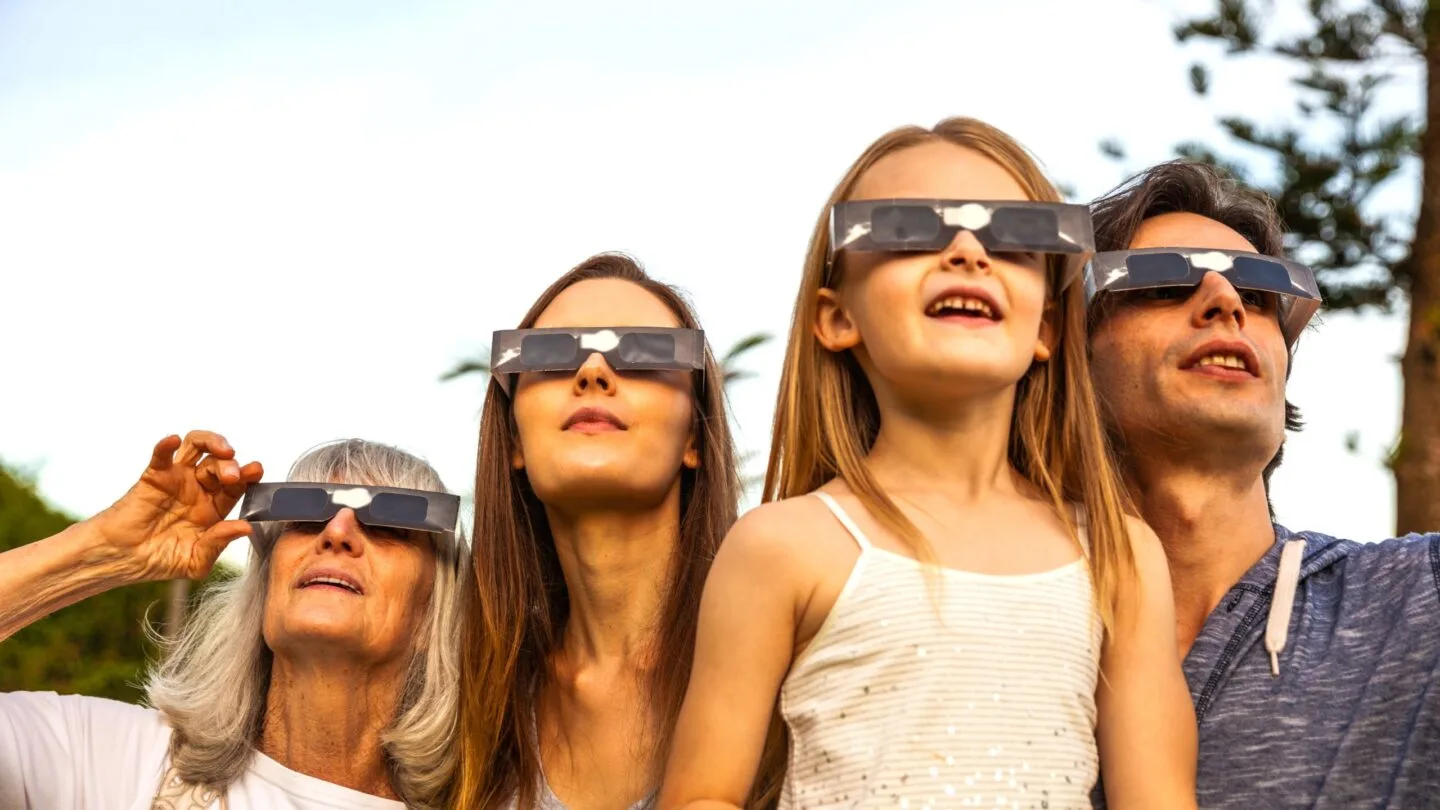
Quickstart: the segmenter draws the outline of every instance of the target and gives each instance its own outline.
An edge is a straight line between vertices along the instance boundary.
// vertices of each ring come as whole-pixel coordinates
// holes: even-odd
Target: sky
[[[867,143],[894,126],[968,114],[1002,127],[1036,152],[1052,175],[1086,201],[1190,138],[1220,142],[1217,111],[1282,122],[1290,97],[1284,69],[1263,63],[1223,66],[1206,101],[1188,92],[1188,63],[1214,51],[1174,45],[1170,27],[1204,0],[1030,0],[1006,4],[974,0],[643,2],[424,3],[135,0],[127,2],[11,0],[0,5],[0,288],[0,459],[34,474],[42,495],[81,517],[106,507],[134,481],[159,437],[198,428],[217,430],[279,480],[294,458],[321,441],[356,436],[392,443],[430,459],[455,491],[472,486],[481,381],[438,382],[439,375],[515,322],[551,280],[593,253],[622,249],[689,293],[717,350],[754,331],[778,336],[747,359],[755,375],[730,393],[742,447],[763,454],[805,242],[829,190]],[[1394,525],[1393,481],[1380,463],[1398,427],[1403,314],[1330,316],[1303,340],[1289,390],[1310,424],[1291,440],[1272,489],[1281,522],[1367,541],[1387,537]],[[1405,177],[1383,192],[1376,205],[1411,211],[1418,187]],[[1123,165],[1100,157],[1096,143],[1117,136],[1129,149]],[[1418,106],[1418,84],[1388,88],[1390,106]],[[1345,450],[1357,430],[1359,453]]]

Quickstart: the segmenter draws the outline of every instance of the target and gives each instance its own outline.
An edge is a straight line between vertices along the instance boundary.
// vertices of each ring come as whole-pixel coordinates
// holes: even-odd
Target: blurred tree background
[[[0,691],[30,690],[85,694],[138,703],[144,667],[156,650],[142,629],[146,620],[159,624],[166,616],[167,582],[126,586],[79,602],[37,622],[0,643]],[[30,475],[0,467],[0,552],[55,534],[75,522],[74,518],[51,509],[36,492]],[[209,581],[234,576],[238,571],[219,565]]]
[[[1217,121],[1233,142],[1223,149],[1192,141],[1176,146],[1176,155],[1217,165],[1243,182],[1266,191],[1276,200],[1287,229],[1287,251],[1314,267],[1328,309],[1389,312],[1409,306],[1408,340],[1401,366],[1404,388],[1401,432],[1387,460],[1397,484],[1397,533],[1432,530],[1440,525],[1440,422],[1432,416],[1440,401],[1440,0],[1304,0],[1304,24],[1297,30],[1280,30],[1274,0],[1216,0],[1211,13],[1179,23],[1172,32],[1177,42],[1218,44],[1223,60],[1277,60],[1293,69],[1293,108],[1287,115],[1281,102],[1275,120],[1263,122],[1222,114]],[[1420,176],[1420,193],[1416,206],[1404,214],[1379,210],[1372,203],[1377,194],[1409,171]],[[1377,104],[1386,87],[1418,76],[1422,98],[1398,106]],[[1211,95],[1212,70],[1201,60],[1190,67],[1190,89],[1201,98]],[[1111,139],[1101,144],[1102,154],[1124,162],[1124,144]],[[1248,88],[1234,85],[1215,95],[1234,98]]]

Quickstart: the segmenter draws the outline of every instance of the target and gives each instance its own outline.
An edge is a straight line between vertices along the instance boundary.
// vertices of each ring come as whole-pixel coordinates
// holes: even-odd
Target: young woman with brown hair
[[[1128,509],[1106,448],[1087,368],[1082,285],[1073,283],[1093,244],[1085,208],[1066,205],[1024,148],[995,128],[971,119],[950,119],[929,130],[908,126],[881,137],[855,162],[831,196],[811,241],[787,350],[763,505],[737,523],[719,552],[702,603],[694,669],[661,794],[661,808],[739,805],[757,782],[785,807],[1086,807],[1101,768],[1111,808],[1194,808],[1195,726],[1189,696],[1178,665],[1168,571],[1157,538]],[[764,746],[777,699],[791,739],[788,746]]]
[[[720,540],[735,520],[740,482],[724,404],[723,379],[690,307],[673,288],[654,280],[624,255],[596,255],[551,284],[514,330],[499,333],[480,431],[474,530],[476,590],[462,658],[459,768],[451,806],[462,808],[614,808],[651,803],[689,674],[701,588]]]

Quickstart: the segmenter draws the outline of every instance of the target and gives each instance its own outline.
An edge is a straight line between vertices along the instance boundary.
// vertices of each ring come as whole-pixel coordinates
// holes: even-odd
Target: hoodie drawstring
[[[1276,581],[1268,616],[1265,637],[1265,647],[1270,657],[1272,676],[1279,676],[1279,654],[1285,647],[1299,579],[1303,554],[1306,544],[1305,540],[1291,540],[1286,542],[1282,548]]]

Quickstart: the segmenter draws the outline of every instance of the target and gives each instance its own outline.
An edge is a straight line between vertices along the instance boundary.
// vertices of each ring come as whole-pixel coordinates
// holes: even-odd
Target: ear
[[[513,470],[519,471],[525,469],[525,462],[523,449],[517,440],[511,455],[511,465]]]
[[[1052,355],[1052,349],[1056,344],[1056,338],[1059,332],[1055,325],[1056,311],[1055,303],[1046,303],[1042,316],[1034,354],[1034,360],[1041,363],[1048,362]]]
[[[693,430],[688,437],[682,459],[683,466],[689,469],[697,469],[700,465],[700,458],[696,434]]]
[[[822,288],[817,291],[818,300],[815,321],[812,327],[817,340],[830,352],[841,352],[858,346],[862,341],[862,336],[836,291],[828,288]]]

